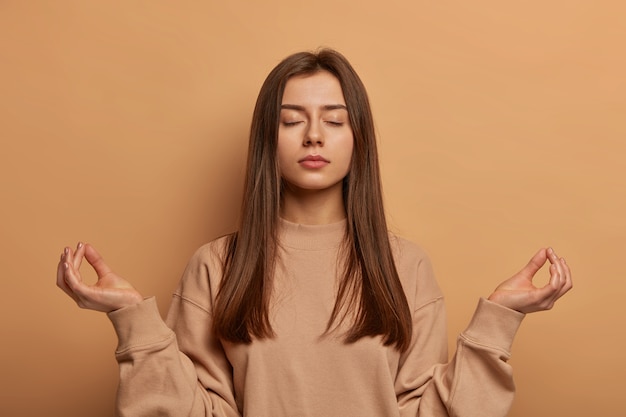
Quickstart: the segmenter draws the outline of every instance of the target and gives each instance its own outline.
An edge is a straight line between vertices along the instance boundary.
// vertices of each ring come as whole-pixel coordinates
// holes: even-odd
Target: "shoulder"
[[[227,254],[229,244],[235,234],[229,234],[217,238],[199,247],[192,255],[187,266],[204,265],[213,270],[217,267],[222,267]]]
[[[390,245],[398,273],[406,272],[410,273],[421,269],[423,272],[432,273],[432,267],[430,259],[426,251],[419,245],[407,239],[394,235],[390,235]]]
[[[429,262],[429,257],[425,250],[419,245],[402,237],[390,233],[390,244],[393,255],[396,262],[406,262],[410,263],[415,262],[420,262],[424,261]]]
[[[187,264],[175,294],[184,298],[189,299],[204,307],[207,301],[213,300],[217,294],[221,283],[228,246],[231,239],[232,235],[225,235],[207,243],[199,247],[192,255]]]
[[[410,305],[413,309],[417,309],[426,304],[435,300],[442,298],[442,293],[436,280],[430,258],[425,250],[419,245],[411,241],[395,235],[390,235],[390,244],[399,277]]]

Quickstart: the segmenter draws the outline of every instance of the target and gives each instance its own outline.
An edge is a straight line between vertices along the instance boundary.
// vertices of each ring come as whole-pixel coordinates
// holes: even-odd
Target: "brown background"
[[[233,229],[239,202],[248,128],[254,100],[264,76],[282,57],[299,50],[331,45],[344,53],[359,71],[370,92],[379,134],[386,200],[392,230],[422,244],[430,254],[449,305],[450,344],[467,323],[479,296],[488,295],[495,285],[521,267],[539,246],[552,245],[570,261],[577,287],[552,311],[528,316],[512,349],[518,391],[511,417],[623,416],[624,363],[622,359],[626,288],[623,265],[626,234],[625,168],[626,50],[625,8],[621,1],[533,0],[524,2],[478,1],[329,1],[99,1],[0,1],[0,182],[1,318],[2,322],[0,416],[112,416],[117,373],[113,352],[117,340],[105,315],[80,310],[54,284],[55,266],[62,248],[81,239],[95,244],[115,268],[147,295],[156,295],[163,313],[188,257],[198,245]]]

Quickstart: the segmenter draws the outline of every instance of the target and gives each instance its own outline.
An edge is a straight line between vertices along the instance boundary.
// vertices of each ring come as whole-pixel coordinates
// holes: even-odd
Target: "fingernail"
[[[68,255],[69,251],[69,248],[65,247],[67,248],[64,248],[64,254],[67,255]]]
[[[63,265],[65,269],[68,269],[69,267],[69,265],[66,261]]]
[[[82,242],[78,242],[77,248],[79,249],[82,248],[83,244]]]

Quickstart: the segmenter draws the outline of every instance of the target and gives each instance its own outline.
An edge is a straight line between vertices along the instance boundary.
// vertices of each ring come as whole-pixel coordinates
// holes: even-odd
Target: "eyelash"
[[[330,121],[325,122],[333,126],[338,127],[343,126],[344,122]]]
[[[324,122],[334,127],[338,127],[343,126],[344,123],[343,122],[331,121]],[[282,122],[283,126],[287,127],[291,127],[303,122],[299,121],[295,121],[293,122]]]

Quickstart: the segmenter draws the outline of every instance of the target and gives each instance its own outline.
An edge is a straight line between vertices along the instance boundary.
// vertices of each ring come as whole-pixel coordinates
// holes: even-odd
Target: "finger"
[[[104,261],[102,257],[96,250],[92,245],[86,244],[84,246],[84,250],[85,258],[94,269],[99,278],[100,278],[112,272],[112,271]]]
[[[553,248],[548,248],[547,253],[549,261],[553,266],[555,266],[558,272],[559,282],[559,284],[563,284],[565,280],[565,273],[563,269],[562,264],[559,258]]]
[[[567,292],[566,286],[567,282],[564,271],[562,265],[561,260],[557,258],[554,264],[550,265],[550,272],[553,274],[550,278],[550,284],[555,290],[555,291],[551,298],[550,303],[550,309],[554,304],[561,296]]]
[[[562,285],[561,274],[560,268],[558,267],[556,263],[550,265],[550,277],[549,284],[553,286],[556,290],[560,289],[561,285]]]
[[[573,283],[571,271],[565,259],[564,258],[560,258],[561,262],[566,275],[567,280],[570,285],[573,286]]]
[[[71,248],[70,247],[66,247],[64,250],[65,262],[66,262],[73,265],[74,261],[74,254]]]
[[[89,305],[94,295],[94,287],[84,283],[80,274],[77,270],[75,270],[71,264],[66,262],[64,265],[65,271],[65,279],[68,286],[73,294],[73,298],[81,308],[89,308]]]
[[[57,274],[57,285],[69,296],[76,302],[79,303],[79,298],[73,289],[70,283],[72,281],[72,277],[68,277],[69,265],[67,262],[63,261],[59,263]]]
[[[89,308],[90,300],[89,295],[92,291],[92,287],[83,283],[78,277],[76,273],[72,268],[72,266],[66,263],[65,265],[66,269],[66,282],[71,293],[69,294],[76,303],[80,308]]]
[[[73,265],[74,269],[79,270],[83,259],[85,250],[85,246],[82,242],[78,242],[76,249],[74,253],[74,258]]]
[[[564,274],[564,281],[563,286],[559,292],[557,299],[558,298],[559,298],[567,292],[573,288],[573,283],[570,269],[566,262],[564,258],[560,258],[559,260],[561,264]]]
[[[536,289],[534,294],[535,298],[535,304],[538,310],[548,310],[552,308],[556,300],[558,292],[558,289],[554,287],[551,283],[547,283],[544,287]]]
[[[58,287],[64,290],[69,290],[65,281],[65,270],[64,265],[67,261],[67,256],[69,252],[69,248],[65,247],[61,255],[57,267],[57,276],[56,283]]]
[[[64,253],[62,253],[59,261],[57,267],[56,282],[57,286],[63,290],[67,293],[69,289],[68,288],[65,282],[65,276],[64,278],[65,271],[64,264],[65,260],[65,256]]]
[[[558,269],[560,274],[560,282],[561,286],[558,293],[555,298],[555,301],[566,293],[573,287],[571,275],[571,271],[566,263],[564,258],[558,256],[553,252],[553,260],[551,260]]]
[[[62,266],[64,274],[64,280],[70,290],[75,293],[80,286],[83,285],[82,278],[78,271],[74,270],[71,262],[65,261]]]

